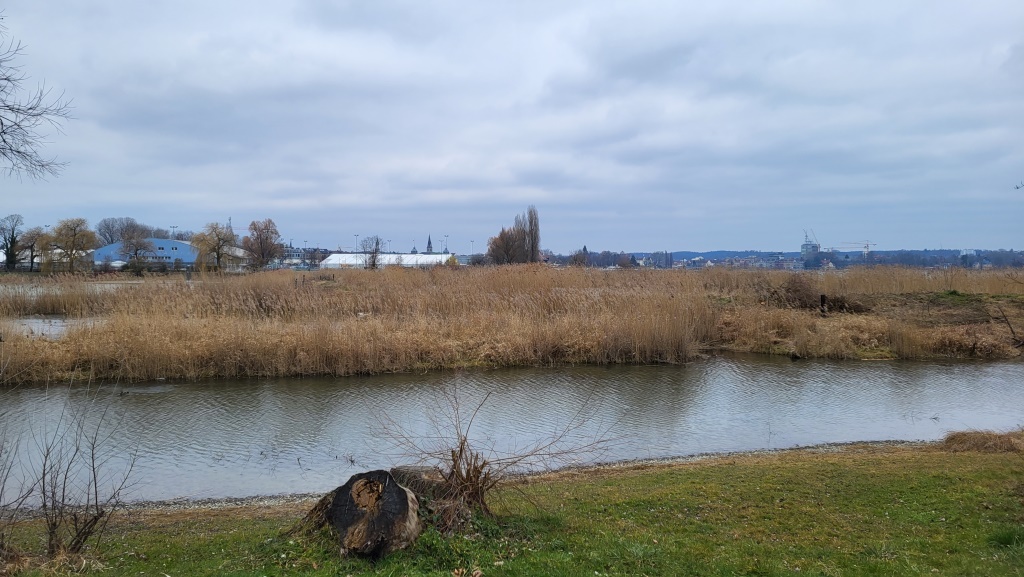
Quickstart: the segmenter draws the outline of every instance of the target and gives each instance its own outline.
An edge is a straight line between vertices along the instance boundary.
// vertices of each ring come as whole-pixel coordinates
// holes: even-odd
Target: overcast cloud
[[[561,2],[87,1],[8,0],[1,5],[9,38],[24,43],[23,70],[74,99],[73,118],[45,149],[69,164],[61,176],[42,182],[9,178],[0,181],[1,214],[21,213],[30,227],[68,217],[130,216],[154,226],[199,230],[206,222],[231,220],[239,233],[254,219],[274,218],[283,236],[298,245],[351,248],[355,235],[379,234],[400,251],[447,235],[453,253],[478,249],[531,203],[539,209],[543,247],[566,254],[586,244],[591,250],[798,250],[806,228],[827,247],[870,240],[877,248],[1024,248],[1024,163],[1024,4],[1018,0],[887,2]]]

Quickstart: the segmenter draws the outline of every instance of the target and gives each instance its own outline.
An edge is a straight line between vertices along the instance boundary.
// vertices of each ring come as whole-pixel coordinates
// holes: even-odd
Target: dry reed
[[[817,272],[717,270],[687,271],[556,269],[538,266],[357,270],[315,273],[274,272],[240,276],[197,276],[193,283],[178,277],[147,278],[144,282],[96,282],[77,277],[0,285],[0,321],[31,315],[56,313],[95,320],[69,329],[61,338],[28,338],[6,326],[0,346],[0,382],[12,383],[76,377],[124,381],[308,375],[345,375],[449,368],[621,363],[682,363],[705,351],[723,349],[827,358],[924,358],[932,356],[995,358],[1018,355],[1007,324],[1024,325],[1024,285],[997,271],[932,271],[894,268]],[[818,294],[827,294],[830,302],[868,302],[869,315],[817,310]],[[999,300],[1006,317],[993,320],[982,297]],[[910,291],[910,296],[890,303],[894,291]],[[931,300],[917,298],[915,291],[939,295]],[[975,299],[962,306],[963,294]]]
[[[942,444],[945,449],[954,452],[965,452],[969,451],[991,453],[1024,453],[1024,428],[1015,431],[1000,433],[989,431],[981,431],[977,430],[950,432],[944,438]]]

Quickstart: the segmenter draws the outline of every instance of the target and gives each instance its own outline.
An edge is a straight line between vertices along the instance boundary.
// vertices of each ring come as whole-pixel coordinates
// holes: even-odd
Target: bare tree
[[[283,246],[281,242],[281,237],[273,220],[268,218],[262,221],[252,221],[249,226],[249,235],[242,239],[242,247],[249,255],[251,259],[251,267],[255,270],[261,270],[265,268],[274,260],[283,257]]]
[[[20,261],[22,228],[24,221],[23,217],[19,214],[12,214],[0,219],[0,249],[4,254],[6,260],[5,265],[6,270],[11,271],[15,270]]]
[[[152,241],[148,238],[147,231],[144,226],[131,226],[125,230],[121,239],[121,255],[125,257],[129,264],[132,270],[134,270],[137,276],[141,276],[144,267],[143,262],[147,255],[152,255],[155,251],[155,247]]]
[[[217,270],[221,270],[225,257],[228,253],[228,249],[237,243],[237,237],[230,226],[217,223],[207,223],[202,232],[194,234],[190,243],[195,247],[198,253],[197,258],[197,263],[207,264],[211,258]]]
[[[40,242],[46,237],[43,227],[36,226],[25,231],[22,235],[20,243],[21,249],[23,253],[27,253],[27,259],[29,263],[29,272],[33,272],[36,258],[41,254]]]
[[[52,242],[55,248],[61,251],[59,258],[66,263],[69,272],[74,272],[77,261],[83,258],[86,254],[97,246],[98,242],[96,234],[89,228],[87,220],[83,218],[70,218],[60,220],[54,229],[52,237]]]
[[[48,126],[59,132],[63,121],[69,118],[70,102],[64,99],[63,94],[53,96],[50,89],[42,83],[34,90],[22,88],[27,77],[14,62],[24,52],[21,43],[10,41],[4,44],[3,39],[6,29],[0,24],[0,157],[6,166],[7,174],[27,175],[36,179],[48,175],[57,175],[64,165],[53,158],[42,157],[39,147],[46,141],[41,129]]]
[[[364,260],[364,268],[374,270],[381,267],[381,249],[383,242],[381,238],[375,234],[362,239],[360,245]]]
[[[99,221],[96,225],[95,230],[100,243],[104,246],[120,242],[128,236],[140,237],[142,238],[153,237],[160,238],[153,227],[137,222],[133,217],[108,217]]]
[[[540,242],[539,217],[536,208],[531,205],[526,212],[516,216],[512,228],[503,228],[497,236],[489,239],[487,256],[495,264],[512,264],[517,263],[540,262]]]
[[[577,266],[581,267],[589,265],[589,260],[587,251],[585,246],[581,250],[574,252],[570,257],[568,261],[568,266]]]
[[[525,230],[514,226],[510,228],[502,228],[498,235],[489,239],[487,255],[491,262],[498,265],[520,263],[526,262],[525,241]]]
[[[526,217],[526,239],[528,258],[528,262],[541,262],[540,251],[540,237],[539,218],[537,210],[534,205],[530,205],[527,210]]]

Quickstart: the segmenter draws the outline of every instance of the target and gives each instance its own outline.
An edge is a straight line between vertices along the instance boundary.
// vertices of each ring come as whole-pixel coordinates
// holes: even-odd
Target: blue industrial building
[[[148,264],[164,264],[169,268],[194,268],[198,254],[196,248],[187,242],[167,239],[153,238],[145,239],[152,245],[153,250],[144,252],[140,256]],[[96,266],[108,265],[119,268],[125,264],[131,255],[125,253],[121,241],[96,249],[93,253],[93,261]]]

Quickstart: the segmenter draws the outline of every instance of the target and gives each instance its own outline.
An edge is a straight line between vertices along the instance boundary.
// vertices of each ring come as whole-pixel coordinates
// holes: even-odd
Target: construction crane
[[[866,259],[871,251],[871,247],[876,245],[878,243],[873,243],[869,241],[844,241],[843,246],[852,248],[854,247],[858,248],[862,250],[863,257]]]

